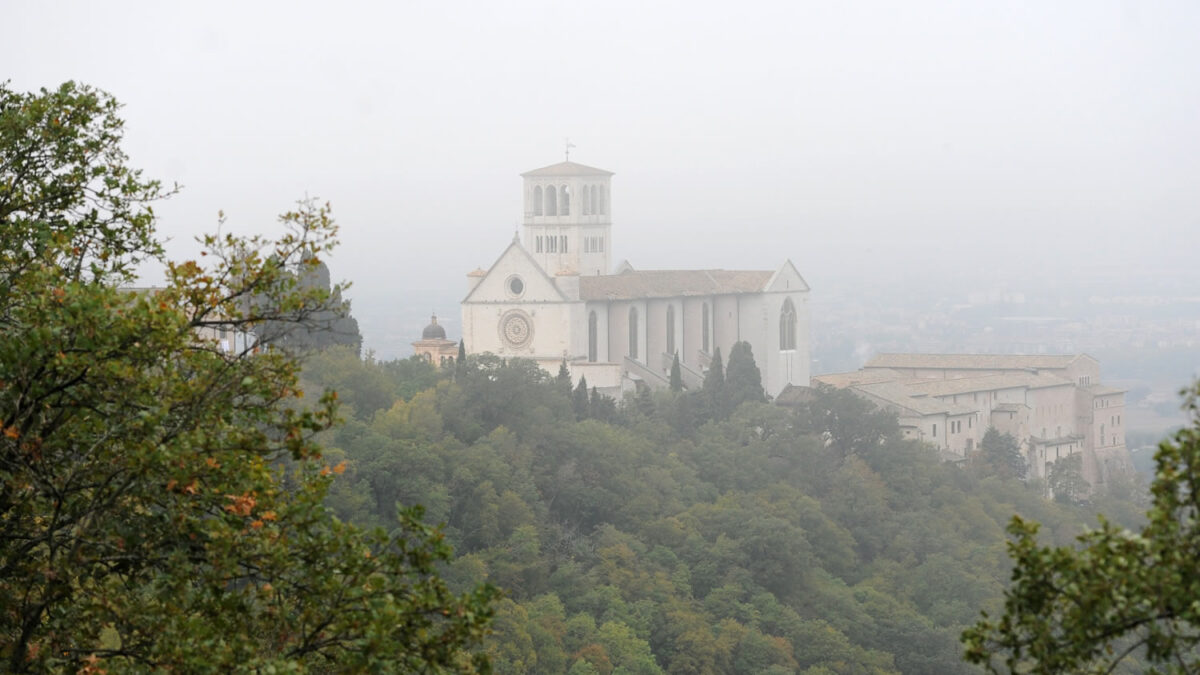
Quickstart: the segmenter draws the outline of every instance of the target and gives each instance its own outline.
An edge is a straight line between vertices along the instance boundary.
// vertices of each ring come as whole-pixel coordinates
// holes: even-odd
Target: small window
[[[932,436],[935,437],[937,436],[937,425],[935,422],[932,426]]]
[[[570,214],[570,192],[568,187],[564,185],[560,189],[560,215],[566,216]]]
[[[543,252],[543,236],[536,236],[536,252],[541,253]]]
[[[558,215],[557,200],[557,191],[553,186],[549,186],[545,191],[545,215],[550,216],[554,216]]]
[[[568,253],[568,239],[565,235],[561,237],[561,253]]]
[[[598,252],[604,253],[604,237],[599,237],[598,240]]]
[[[599,189],[599,215],[607,215],[607,199],[608,199],[606,187],[601,185]]]
[[[516,296],[523,294],[524,288],[524,284],[521,278],[517,276],[511,276],[508,281],[508,289],[511,295]]]

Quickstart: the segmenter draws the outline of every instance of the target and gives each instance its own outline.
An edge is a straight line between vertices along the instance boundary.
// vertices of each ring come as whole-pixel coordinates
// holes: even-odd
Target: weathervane
[[[569,138],[565,138],[565,161],[569,161],[569,155],[570,149],[576,147],[575,145],[570,142]]]

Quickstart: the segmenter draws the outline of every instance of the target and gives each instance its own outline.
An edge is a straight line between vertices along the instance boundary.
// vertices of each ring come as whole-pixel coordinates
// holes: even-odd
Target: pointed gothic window
[[[570,215],[570,193],[568,187],[564,185],[560,189],[560,215]]]
[[[674,354],[676,350],[675,341],[675,311],[673,305],[668,305],[666,315],[666,345],[668,354]]]
[[[784,301],[781,311],[780,318],[780,350],[794,350],[796,347],[796,312],[790,297]]]
[[[548,186],[545,191],[545,215],[550,216],[554,216],[558,215],[557,202],[557,189],[553,186]]]
[[[638,359],[638,339],[639,335],[638,324],[638,313],[636,307],[631,307],[629,313],[629,346],[628,350],[630,358]]]
[[[534,216],[539,216],[543,215],[543,191],[541,186],[535,186],[533,195],[534,211]]]
[[[598,321],[596,312],[592,311],[589,315],[588,332],[588,358],[589,362],[596,362],[598,353]]]
[[[706,353],[710,353],[710,310],[709,305],[706,301],[702,306],[702,350]]]

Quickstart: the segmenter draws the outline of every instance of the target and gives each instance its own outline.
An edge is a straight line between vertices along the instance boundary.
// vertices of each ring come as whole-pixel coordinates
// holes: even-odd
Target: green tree
[[[454,378],[455,381],[461,381],[463,378],[468,367],[468,358],[465,346],[465,339],[460,339],[458,347],[458,354],[455,361]]]
[[[335,519],[323,501],[330,484],[346,465],[329,466],[313,437],[336,419],[332,392],[310,410],[299,406],[298,362],[264,341],[229,352],[214,337],[224,331],[252,335],[268,322],[306,320],[337,307],[329,290],[297,282],[333,244],[334,225],[327,208],[308,202],[281,218],[289,232],[277,240],[205,237],[204,263],[167,261],[155,235],[152,202],[165,192],[125,164],[117,102],[104,92],[68,83],[56,90],[22,95],[0,84],[0,608],[0,657],[7,672],[259,672],[319,667],[342,671],[469,671],[481,661],[465,652],[482,637],[493,592],[485,586],[455,598],[434,571],[451,554],[440,533],[420,523],[420,509],[400,510],[394,531],[362,531]],[[136,263],[159,260],[168,269],[165,287],[149,292],[124,291]]]
[[[565,397],[570,398],[572,392],[571,377],[565,357],[563,358],[554,381],[557,388],[562,392]]]
[[[589,391],[587,386],[586,377],[581,376],[579,381],[573,392],[571,399],[574,412],[577,420],[587,419],[590,413],[589,396]]]
[[[1021,453],[1018,441],[1010,434],[1006,433],[1002,434],[994,428],[989,428],[981,440],[979,461],[987,474],[1024,479],[1026,474],[1026,463]]]
[[[681,392],[683,388],[680,363],[677,351],[674,356],[669,378],[669,387],[672,392]]]
[[[1049,474],[1047,478],[1047,485],[1053,498],[1059,502],[1069,504],[1077,504],[1085,502],[1089,498],[1090,490],[1090,484],[1083,478],[1082,467],[1082,456],[1079,452],[1059,459],[1050,465]]]
[[[705,374],[701,389],[714,395],[724,387],[725,379],[724,368],[720,348],[716,347],[709,367]]]
[[[1077,536],[1077,546],[1059,547],[1038,545],[1039,524],[1015,516],[1008,529],[1014,539],[1007,548],[1015,563],[1011,588],[1005,592],[1004,614],[995,620],[986,616],[963,634],[967,659],[996,672],[1060,673],[1071,672],[1111,672],[1125,661],[1138,658],[1150,672],[1189,673],[1200,670],[1200,512],[1200,382],[1187,393],[1185,407],[1192,423],[1161,444],[1155,456],[1156,472],[1151,488],[1152,506],[1146,514],[1147,523],[1136,532],[1116,526],[1101,516],[1099,528]]]
[[[725,388],[728,400],[728,410],[732,410],[742,403],[748,401],[765,401],[766,399],[762,384],[761,374],[754,360],[751,345],[743,340],[734,344],[730,351],[729,360],[725,375]]]

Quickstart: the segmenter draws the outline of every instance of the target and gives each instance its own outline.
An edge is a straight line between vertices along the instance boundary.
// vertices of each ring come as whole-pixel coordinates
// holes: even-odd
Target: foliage
[[[268,322],[305,320],[335,308],[332,290],[297,283],[331,246],[335,227],[327,208],[307,201],[281,219],[288,232],[277,240],[205,237],[205,263],[166,261],[154,233],[152,202],[166,193],[125,164],[117,102],[102,92],[69,83],[52,92],[21,94],[0,86],[0,470],[0,654],[6,672],[127,672],[470,671],[485,664],[465,651],[482,637],[493,591],[483,586],[456,597],[435,572],[451,555],[441,533],[420,523],[420,510],[390,506],[386,530],[365,531],[336,519],[323,500],[345,463],[328,464],[313,436],[331,427],[336,412],[332,393],[302,408],[295,360],[264,342],[229,352],[212,337],[222,331],[252,334]],[[161,290],[121,291],[139,261],[165,262],[168,280]]]
[[[1008,551],[1015,563],[1012,586],[1005,594],[1004,614],[995,620],[985,617],[963,634],[968,660],[986,665],[991,672],[1059,673],[1064,672],[1110,672],[1121,666],[1134,666],[1154,672],[1187,673],[1200,669],[1200,557],[1200,387],[1198,383],[1187,393],[1185,405],[1192,423],[1158,446],[1155,477],[1151,487],[1152,503],[1144,524],[1136,533],[1100,517],[1100,527],[1078,536],[1075,547],[1038,545],[1039,523],[1015,517],[1008,529],[1013,538]]]
[[[895,416],[879,412],[851,393],[821,388],[798,411],[750,400],[718,417],[706,402],[725,387],[712,383],[708,392],[638,392],[606,416],[596,413],[598,391],[588,393],[588,417],[576,416],[572,390],[528,362],[483,355],[466,359],[466,377],[444,382],[367,420],[355,419],[328,434],[327,443],[347,461],[345,488],[334,504],[346,519],[377,523],[399,503],[427,503],[460,555],[445,573],[460,588],[486,580],[508,591],[488,647],[497,672],[566,673],[964,673],[976,671],[962,661],[958,635],[985,609],[997,611],[1010,567],[1004,556],[1004,524],[1014,511],[1042,520],[1057,542],[1066,543],[1083,527],[1080,509],[1056,504],[1017,479],[984,475],[941,462],[933,448],[901,438]]]
[[[1015,437],[1007,433],[1001,433],[994,428],[988,428],[980,442],[980,451],[977,464],[985,474],[1025,479],[1026,475],[1026,462],[1020,451],[1019,443]]]
[[[669,390],[675,392],[681,392],[683,388],[681,369],[677,351],[674,355],[669,378]]]
[[[310,263],[307,259],[296,276],[296,282],[299,288],[316,290],[329,297],[331,307],[317,309],[308,313],[301,321],[292,316],[289,320],[266,320],[257,328],[260,339],[271,342],[275,346],[300,354],[321,350],[333,346],[342,346],[351,349],[356,356],[361,353],[362,339],[357,322],[349,313],[349,303],[341,300],[341,292],[345,287],[331,285],[330,271],[325,263],[306,252],[304,258],[313,257]]]
[[[766,401],[766,396],[763,389],[761,374],[755,362],[751,346],[748,342],[740,341],[734,343],[730,351],[728,364],[725,374],[725,386],[729,409],[735,408],[746,401]]]

